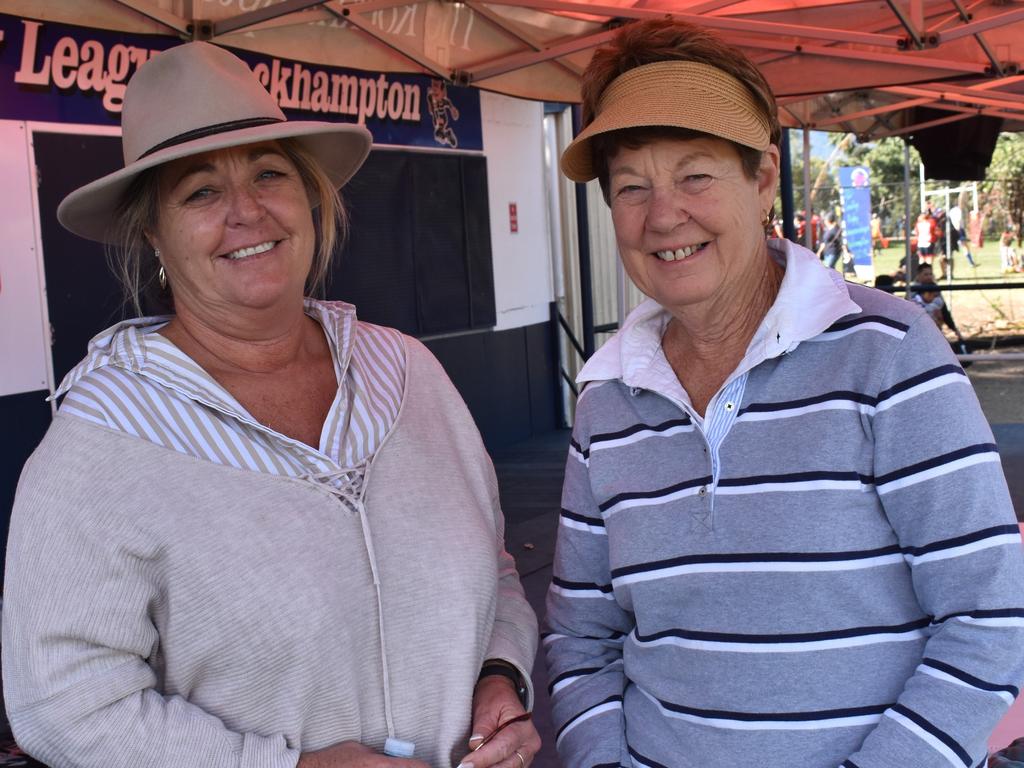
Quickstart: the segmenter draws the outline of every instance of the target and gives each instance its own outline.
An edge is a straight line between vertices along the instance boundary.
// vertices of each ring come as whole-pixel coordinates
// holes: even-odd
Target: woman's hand
[[[297,768],[429,768],[428,764],[420,760],[390,757],[376,752],[370,748],[356,741],[345,741],[320,750],[303,753],[298,761]]]
[[[527,768],[542,745],[539,736],[530,719],[511,724],[481,747],[481,742],[501,725],[525,712],[512,682],[504,676],[490,675],[479,681],[474,692],[472,726],[472,735],[469,741],[470,753],[460,761],[462,768]]]

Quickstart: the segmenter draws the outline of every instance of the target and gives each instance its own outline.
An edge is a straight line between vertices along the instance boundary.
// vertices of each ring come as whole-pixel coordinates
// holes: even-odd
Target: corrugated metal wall
[[[558,172],[555,160],[572,138],[570,112],[566,111],[545,115],[545,161],[548,173],[548,205],[556,300],[559,311],[577,340],[582,338],[578,243],[574,185]],[[587,208],[591,257],[592,287],[595,326],[616,326],[644,297],[621,270],[609,208],[603,198],[598,181],[587,184]],[[582,359],[563,330],[559,329],[560,364],[564,373],[573,381],[582,367]],[[563,389],[563,406],[570,424],[573,418],[575,399],[566,385]],[[596,334],[595,343],[598,348],[613,335],[614,329]]]
[[[621,270],[610,212],[597,181],[593,181],[587,184],[587,198],[591,251],[595,326],[617,324],[645,298],[628,277],[620,274]],[[612,334],[608,332],[596,335],[596,343],[599,348]],[[622,298],[624,305],[620,316],[620,292],[624,294]]]

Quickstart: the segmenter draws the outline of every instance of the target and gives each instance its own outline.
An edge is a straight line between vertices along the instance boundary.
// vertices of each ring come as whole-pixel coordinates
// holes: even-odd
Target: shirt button
[[[706,496],[707,492],[707,486],[703,486],[698,490],[698,495],[702,497]]]
[[[724,407],[726,411],[731,411],[733,410],[735,406],[733,402],[730,401],[725,403]]]

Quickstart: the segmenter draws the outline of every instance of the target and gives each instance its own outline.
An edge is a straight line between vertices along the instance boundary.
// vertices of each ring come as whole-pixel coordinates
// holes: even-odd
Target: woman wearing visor
[[[980,765],[986,760],[987,736],[1012,703],[1024,674],[1024,577],[1020,537],[994,441],[966,377],[929,317],[907,302],[843,280],[807,250],[789,241],[766,238],[778,181],[780,128],[774,98],[764,78],[744,55],[700,28],[660,19],[624,26],[609,46],[597,51],[584,76],[583,129],[561,158],[562,172],[579,183],[597,178],[609,204],[624,270],[648,297],[585,366],[567,469],[545,640],[559,753],[568,767],[601,765],[798,768],[927,768]],[[922,422],[929,422],[930,440],[913,438]]]

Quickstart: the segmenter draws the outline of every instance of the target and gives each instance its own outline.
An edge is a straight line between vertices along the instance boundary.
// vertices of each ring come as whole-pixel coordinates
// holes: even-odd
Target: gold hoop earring
[[[771,228],[773,220],[773,209],[771,208],[766,211],[762,220],[762,224],[764,229],[768,230]]]

